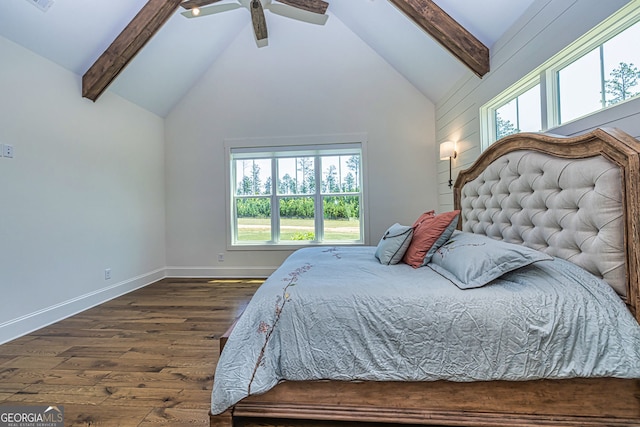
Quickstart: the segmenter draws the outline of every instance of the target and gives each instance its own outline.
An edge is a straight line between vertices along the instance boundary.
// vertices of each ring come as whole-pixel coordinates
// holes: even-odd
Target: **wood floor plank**
[[[61,344],[49,345],[46,343],[40,343],[36,344],[32,342],[32,344],[18,344],[10,343],[2,345],[2,354],[4,357],[15,356],[55,356],[61,352],[66,351],[69,346],[63,343]]]
[[[89,386],[71,385],[33,384],[12,396],[10,400],[14,402],[21,402],[21,404],[30,404],[34,403],[45,404],[90,404],[97,405],[103,402],[109,397],[109,393],[106,388],[100,385]]]
[[[166,388],[146,387],[142,388],[134,387],[105,387],[109,397],[103,402],[109,406],[146,406],[154,408],[164,408],[176,406],[181,400],[183,390],[178,388]]]
[[[19,356],[4,364],[3,363],[3,368],[16,368],[39,369],[52,369],[54,368],[66,360],[66,359],[57,357],[37,356]]]
[[[17,372],[17,368],[14,368],[0,367],[0,383],[1,383],[6,380],[12,376]]]
[[[195,411],[190,409],[170,408],[154,408],[154,410],[144,419],[140,425],[141,427],[146,426],[168,425],[169,426],[209,426],[209,418],[207,410]]]
[[[0,356],[0,367],[2,367],[5,363],[9,362],[14,359],[15,359],[16,356],[12,355],[2,355],[4,356]]]
[[[99,405],[73,404],[73,405],[64,405],[65,427],[96,427],[100,426],[119,427],[134,427],[139,425],[147,416],[153,410],[147,407],[129,407],[125,408],[117,406]]]
[[[0,385],[0,394],[3,394],[5,396],[4,399],[9,399],[10,396],[23,390],[30,385],[22,382],[2,382]],[[0,398],[0,405],[2,402],[3,398]]]
[[[65,406],[65,426],[179,426],[207,425],[212,383],[219,352],[218,339],[241,313],[262,280],[239,280],[165,279],[0,346],[0,404],[55,404]]]
[[[171,374],[178,375],[189,380],[196,381],[205,381],[209,379],[213,380],[214,370],[189,367],[170,367],[162,370],[161,373],[167,373]]]
[[[138,359],[148,357],[160,357],[170,359],[175,359],[179,358],[186,359],[206,360],[214,356],[214,347],[210,345],[206,348],[198,346],[194,346],[152,343],[148,345],[131,348],[119,357],[123,359]]]
[[[172,373],[164,372],[113,372],[105,376],[100,382],[106,387],[125,387],[148,388],[161,388],[165,389],[172,388],[177,388],[185,390],[209,390],[210,393],[213,375],[209,375],[202,377],[197,377],[189,378],[177,373]]]
[[[177,409],[188,409],[196,411],[202,411],[208,413],[211,408],[211,390],[183,390],[180,394],[180,402],[174,407]]]
[[[137,359],[136,360],[128,359],[101,357],[97,358],[91,357],[70,357],[55,367],[58,369],[83,370],[94,370],[132,372],[142,371],[143,372],[158,372],[167,366],[166,360],[159,357],[155,358],[148,358],[143,360]]]
[[[69,370],[65,370],[35,369],[31,368],[29,369],[20,369],[11,377],[11,381],[15,384],[23,384],[27,385],[34,384],[65,385],[76,385],[89,386],[96,385],[105,379],[109,373],[104,371],[87,371],[81,370],[77,371]]]
[[[131,349],[131,347],[125,346],[126,347],[116,346],[94,346],[82,345],[80,346],[73,346],[58,354],[58,357],[68,358],[69,357],[83,357],[118,358],[128,353]]]

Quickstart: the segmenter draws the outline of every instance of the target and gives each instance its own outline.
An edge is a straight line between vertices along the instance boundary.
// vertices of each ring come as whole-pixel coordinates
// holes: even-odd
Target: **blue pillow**
[[[508,243],[490,238],[484,235],[456,231],[449,240],[436,251],[429,265],[432,269],[453,282],[457,286],[462,289],[468,289],[482,287],[506,273],[539,261],[552,260],[551,256],[525,246]]]
[[[378,245],[374,256],[379,260],[381,264],[388,265],[397,264],[403,257],[411,242],[413,234],[413,227],[409,226],[404,226],[396,223],[387,230],[381,239]]]

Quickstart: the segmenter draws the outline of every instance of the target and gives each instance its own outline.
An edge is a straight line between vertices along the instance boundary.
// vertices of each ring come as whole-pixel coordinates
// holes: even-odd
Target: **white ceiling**
[[[251,32],[250,16],[246,8],[194,19],[187,19],[176,12],[109,87],[115,93],[163,117],[167,114],[232,41],[242,32]],[[26,0],[1,0],[0,5],[0,35],[17,43],[77,74],[81,77],[148,0],[55,0],[47,12],[43,12]],[[330,19],[339,19],[426,96],[436,104],[469,70],[386,0],[328,0],[330,4],[328,12]],[[437,4],[490,48],[535,0],[436,0]],[[267,13],[267,25],[271,34],[277,34],[278,22],[289,18]],[[268,43],[278,43],[272,36]]]

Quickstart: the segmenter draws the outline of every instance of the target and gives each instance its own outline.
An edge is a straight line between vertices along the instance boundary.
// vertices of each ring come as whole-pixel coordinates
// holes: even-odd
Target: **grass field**
[[[271,229],[270,219],[266,218],[238,218],[238,241],[248,242],[249,241],[269,241],[271,238]],[[324,241],[348,241],[359,240],[360,236],[360,224],[358,220],[324,220]],[[313,219],[290,219],[282,218],[280,226],[280,241],[290,241],[313,240],[314,227],[314,223]]]

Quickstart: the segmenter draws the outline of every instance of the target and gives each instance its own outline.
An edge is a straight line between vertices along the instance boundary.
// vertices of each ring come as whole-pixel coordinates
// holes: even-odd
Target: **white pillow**
[[[401,225],[396,223],[387,230],[381,239],[374,254],[381,264],[390,265],[399,263],[402,259],[411,242],[413,234],[413,227]]]

